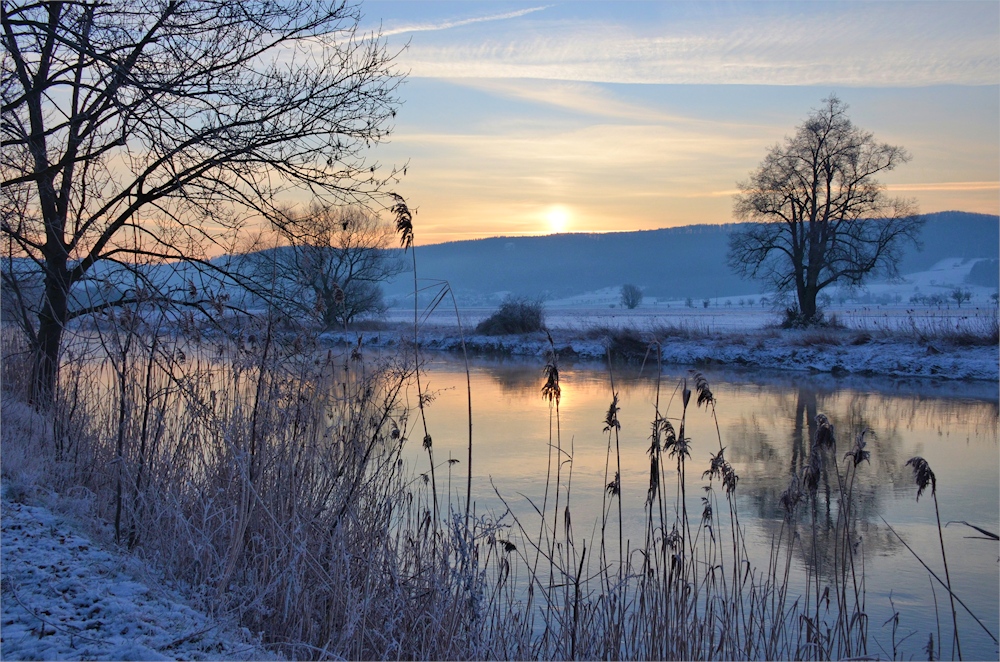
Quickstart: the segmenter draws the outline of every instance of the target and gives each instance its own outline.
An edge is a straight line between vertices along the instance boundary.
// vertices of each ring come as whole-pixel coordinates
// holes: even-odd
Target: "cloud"
[[[908,87],[946,84],[995,85],[1000,79],[1000,35],[996,26],[1000,18],[995,3],[932,3],[900,4],[862,3],[802,5],[811,11],[789,9],[778,15],[757,9],[757,2],[734,5],[741,11],[735,16],[712,14],[642,24],[639,20],[560,20],[475,33],[463,41],[415,41],[404,58],[412,76],[447,78],[536,78],[575,81],[666,84],[827,85]]]
[[[494,78],[454,78],[453,83],[497,96],[542,104],[559,109],[600,118],[625,121],[642,124],[664,124],[698,126],[713,125],[716,129],[726,126],[745,126],[746,123],[724,122],[668,113],[651,106],[624,101],[602,85],[582,81]]]
[[[991,182],[987,181],[981,182],[948,182],[926,183],[909,183],[888,185],[886,189],[890,191],[906,191],[939,192],[987,191],[1000,190],[1000,182],[995,181]]]
[[[546,5],[492,15],[432,23],[423,23],[392,28],[382,31],[382,36],[391,36],[399,34],[418,32],[437,31],[479,23],[515,18],[546,9],[551,5]]]

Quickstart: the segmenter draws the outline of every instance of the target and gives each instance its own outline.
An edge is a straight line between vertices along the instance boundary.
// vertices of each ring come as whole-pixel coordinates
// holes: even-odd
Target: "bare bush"
[[[523,297],[506,297],[495,312],[478,324],[474,330],[478,333],[488,335],[502,335],[531,333],[545,330],[544,315],[544,309],[541,302]]]

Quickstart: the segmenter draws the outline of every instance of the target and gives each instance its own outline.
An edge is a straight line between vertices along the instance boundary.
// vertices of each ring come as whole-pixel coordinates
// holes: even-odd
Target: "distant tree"
[[[366,159],[367,149],[387,137],[398,102],[394,93],[401,80],[382,39],[359,31],[360,9],[347,3],[315,0],[247,0],[235,2],[4,0],[1,16],[4,42],[0,168],[0,227],[7,262],[25,257],[43,284],[40,299],[21,295],[15,269],[4,269],[5,286],[19,301],[14,307],[34,355],[31,401],[42,408],[50,403],[55,390],[62,337],[69,322],[82,316],[149,300],[163,306],[208,304],[204,290],[185,301],[185,289],[149,282],[140,265],[180,260],[212,272],[208,254],[230,251],[238,229],[303,193],[333,201],[371,200],[382,193],[395,174],[383,174]],[[110,297],[83,303],[73,294],[98,282],[111,267],[132,272],[134,286]]]
[[[620,301],[623,306],[629,309],[634,309],[639,306],[643,298],[642,290],[637,286],[633,284],[625,284],[621,286],[620,295]]]
[[[710,299],[706,298],[702,301],[703,307],[707,309],[710,305]]]
[[[1000,303],[1000,293],[996,292],[994,292],[994,293],[990,295],[991,300],[995,303],[994,304]]]
[[[259,290],[268,292],[274,304],[288,314],[315,318],[324,329],[331,329],[349,324],[358,317],[380,315],[386,310],[381,283],[405,270],[404,262],[388,248],[394,243],[395,229],[391,224],[359,207],[332,207],[313,206],[306,214],[287,212],[274,222],[275,230],[287,245],[257,253],[251,257],[252,276]]]
[[[753,223],[730,235],[728,264],[742,276],[767,281],[779,292],[795,292],[798,307],[792,311],[796,323],[811,324],[821,320],[816,297],[823,288],[841,281],[856,287],[873,274],[895,275],[904,244],[916,241],[923,222],[911,201],[886,197],[883,185],[874,178],[911,159],[903,148],[877,142],[872,134],[854,126],[846,114],[847,106],[832,95],[783,144],[772,147],[759,167],[740,186],[734,207],[735,217]]]
[[[952,299],[956,301],[958,307],[960,308],[962,303],[970,301],[971,297],[971,292],[968,290],[964,290],[960,288],[956,288],[951,291],[950,296]]]
[[[694,306],[692,297],[687,297],[685,300],[685,306],[691,308],[695,307]]]

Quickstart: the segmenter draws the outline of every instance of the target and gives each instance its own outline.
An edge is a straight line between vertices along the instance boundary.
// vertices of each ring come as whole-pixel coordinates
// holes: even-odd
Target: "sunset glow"
[[[847,104],[852,121],[884,142],[906,148],[913,160],[881,178],[892,194],[914,199],[922,212],[953,210],[1000,214],[1000,4],[993,2],[814,2],[664,2],[524,4],[368,0],[363,4],[368,30],[381,29],[407,78],[399,93],[403,100],[390,141],[373,153],[381,164],[409,164],[396,190],[421,211],[420,240],[430,243],[487,236],[644,229],[733,222],[731,195],[772,146],[783,141],[832,92]],[[573,200],[572,210],[554,200]]]
[[[570,222],[570,211],[565,207],[560,205],[556,205],[551,207],[547,210],[545,215],[548,225],[548,231],[553,234],[566,232],[569,228]]]

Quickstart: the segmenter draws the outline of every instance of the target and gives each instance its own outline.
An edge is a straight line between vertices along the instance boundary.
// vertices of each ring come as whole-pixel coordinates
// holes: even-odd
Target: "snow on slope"
[[[181,598],[140,578],[148,572],[137,571],[136,563],[104,550],[43,507],[2,500],[2,598],[0,608],[0,652],[5,660],[23,659],[40,660],[73,659],[108,660],[149,660],[274,659],[273,655],[250,642],[246,632],[239,634],[183,604]]]

